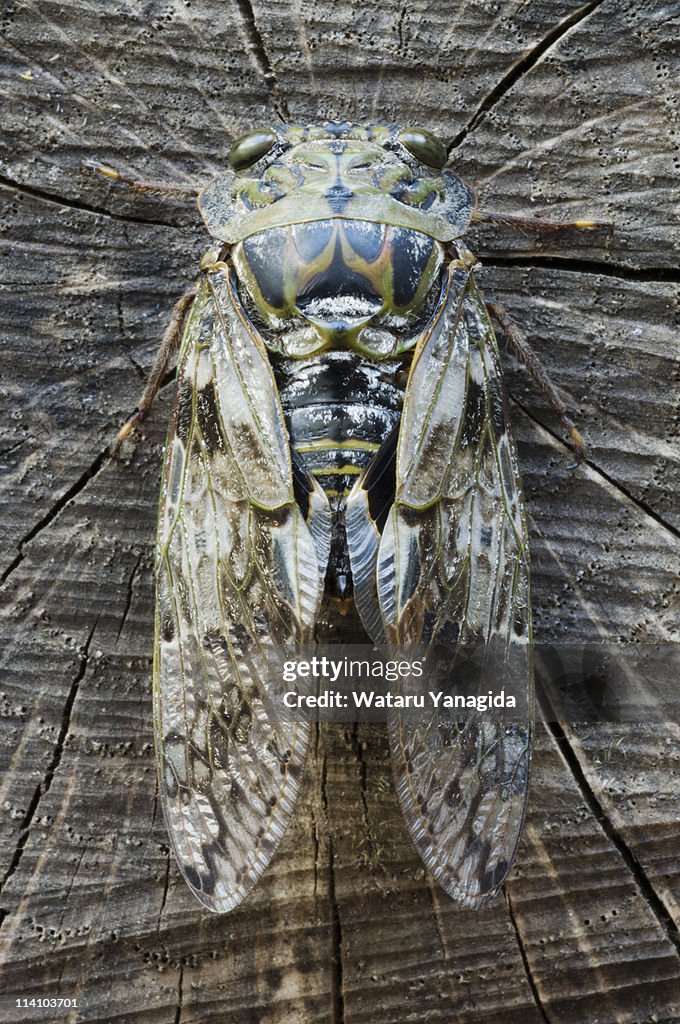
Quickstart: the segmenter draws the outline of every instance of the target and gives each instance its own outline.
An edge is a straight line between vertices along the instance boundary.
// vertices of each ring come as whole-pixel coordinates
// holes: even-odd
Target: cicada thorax
[[[327,594],[344,602],[352,596],[352,578],[344,522],[346,500],[361,473],[367,468],[389,436],[398,428],[408,370],[414,346],[439,297],[444,248],[437,240],[411,228],[353,219],[335,218],[279,227],[253,234],[235,246],[231,256],[241,287],[242,301],[269,350],[294,457],[324,488],[334,517],[326,586]],[[382,481],[394,496],[394,482]]]
[[[355,349],[372,358],[384,358],[407,351],[413,345],[414,325],[420,318],[443,262],[443,246],[433,238],[414,229],[363,220],[336,218],[273,228],[253,234],[234,247],[232,256],[239,278],[249,294],[255,315],[266,329],[265,339],[270,349],[296,359],[326,349]]]

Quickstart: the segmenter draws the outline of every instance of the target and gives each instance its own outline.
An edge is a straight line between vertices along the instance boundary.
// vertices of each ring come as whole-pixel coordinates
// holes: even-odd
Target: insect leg
[[[90,161],[85,161],[82,168],[85,173],[99,174],[136,191],[159,196],[165,195],[190,196],[196,196],[200,190],[200,186],[172,184],[166,182],[152,181],[142,181],[136,180],[113,169]]]
[[[481,210],[476,210],[472,216],[472,221],[479,223],[495,223],[520,229],[525,228],[552,231],[567,229],[606,229],[612,227],[609,222],[590,220],[585,219],[568,222],[556,222],[538,218],[527,218]]]
[[[178,349],[188,314],[195,298],[196,291],[192,290],[181,297],[174,307],[171,319],[164,334],[146,385],[135,411],[119,431],[111,449],[111,454],[115,455],[124,441],[147,415],[161,386],[170,361]]]
[[[499,325],[513,353],[523,364],[552,407],[558,414],[562,424],[569,436],[575,452],[577,464],[581,462],[588,456],[584,440],[574,422],[568,414],[567,407],[560,397],[545,369],[523,333],[503,307],[495,303],[487,303],[487,309]]]

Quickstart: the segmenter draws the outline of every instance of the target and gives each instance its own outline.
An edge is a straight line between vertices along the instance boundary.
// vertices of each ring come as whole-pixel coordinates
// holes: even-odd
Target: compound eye
[[[404,129],[399,134],[398,139],[420,162],[431,168],[442,169],[447,160],[448,156],[445,146],[433,133],[423,129]]]
[[[270,129],[256,129],[242,136],[233,143],[228,155],[228,161],[233,170],[239,171],[250,167],[269,152],[276,140],[276,133]]]

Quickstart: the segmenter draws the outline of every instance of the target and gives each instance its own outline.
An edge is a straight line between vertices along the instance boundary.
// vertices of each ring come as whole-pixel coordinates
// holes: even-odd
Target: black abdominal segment
[[[401,361],[372,362],[353,352],[330,351],[312,360],[283,359],[274,361],[274,372],[296,462],[319,481],[327,494],[333,515],[333,528],[326,586],[329,595],[344,599],[352,595],[352,585],[344,522],[346,499],[362,471],[372,463],[383,441],[391,435],[396,436],[403,399],[403,389],[395,382],[403,367]],[[387,473],[381,477],[381,507],[388,507],[394,496],[394,478]],[[305,497],[302,489],[297,500]]]

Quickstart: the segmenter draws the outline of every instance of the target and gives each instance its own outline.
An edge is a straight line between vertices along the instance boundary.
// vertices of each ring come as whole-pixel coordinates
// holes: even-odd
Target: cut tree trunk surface
[[[114,462],[106,454],[115,431],[134,409],[172,304],[190,285],[208,240],[192,205],[139,197],[80,174],[81,161],[95,159],[144,178],[205,182],[223,166],[230,141],[250,127],[283,120],[355,119],[423,125],[451,142],[451,165],[480,192],[480,206],[518,215],[611,221],[612,230],[543,234],[490,226],[470,234],[469,245],[482,259],[481,284],[523,327],[563,392],[589,444],[589,462],[575,471],[556,418],[510,359],[507,370],[531,526],[536,639],[544,642],[676,645],[680,561],[678,487],[678,172],[677,45],[680,5],[611,0],[490,3],[265,0],[85,3],[26,0],[2,6],[3,135],[0,171],[3,312],[1,465],[3,610],[0,636],[2,957],[0,1020],[263,1024],[444,1022],[645,1024],[680,1020],[680,720],[672,700],[658,722],[574,724],[560,719],[538,681],[546,723],[539,730],[526,832],[503,895],[481,912],[462,911],[428,878],[406,832],[393,791],[385,731],[377,725],[319,727],[296,814],[275,861],[246,902],[226,918],[204,913],[186,888],[171,857],[156,794],[150,695],[153,618],[152,562],[161,448],[174,388],[168,382],[139,438]],[[77,999],[77,1009],[17,1006],[17,999]]]

